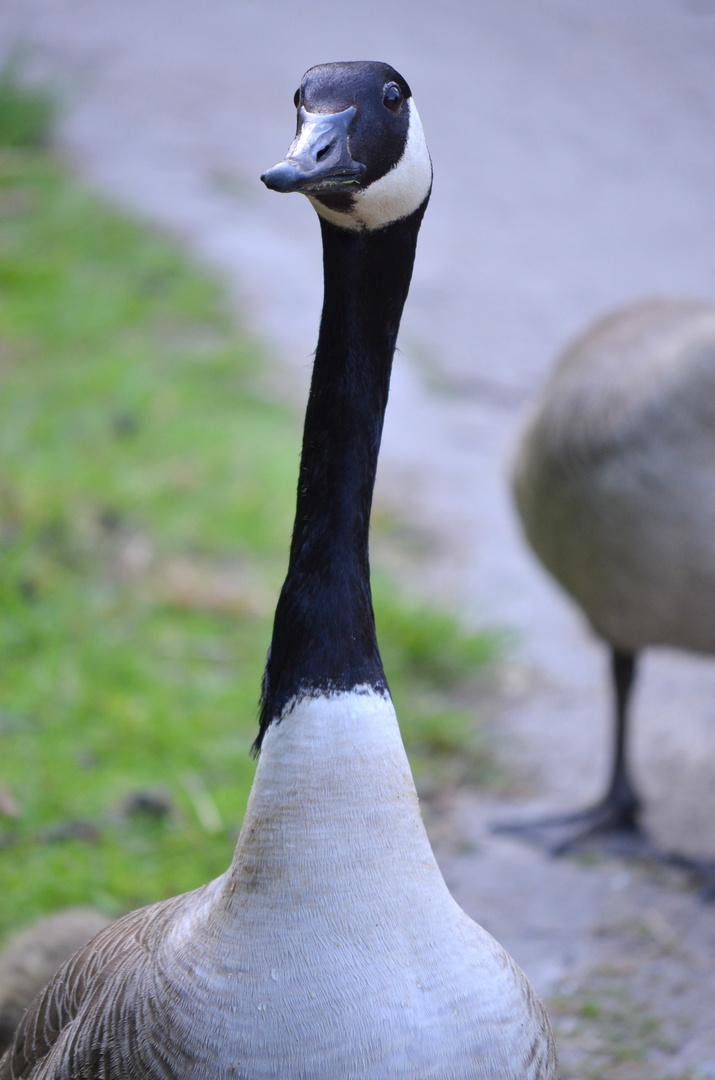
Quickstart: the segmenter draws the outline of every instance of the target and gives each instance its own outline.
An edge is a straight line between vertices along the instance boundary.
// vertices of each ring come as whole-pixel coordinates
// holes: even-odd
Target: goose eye
[[[392,111],[397,111],[402,103],[402,93],[399,87],[394,83],[389,83],[384,90],[383,104]]]
[[[299,103],[300,95],[300,89],[297,89],[293,97],[294,105],[297,109]]]

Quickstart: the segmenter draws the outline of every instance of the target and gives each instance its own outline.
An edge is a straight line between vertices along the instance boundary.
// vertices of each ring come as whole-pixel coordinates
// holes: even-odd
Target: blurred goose
[[[553,1037],[544,1010],[523,974],[494,940],[460,910],[447,890],[427,840],[377,646],[369,584],[368,529],[374,479],[396,336],[411,277],[417,237],[431,188],[431,163],[408,83],[387,64],[355,62],[314,67],[306,74],[296,95],[298,131],[285,159],[262,177],[269,189],[305,192],[319,214],[323,242],[325,297],[306,419],[288,574],[279,599],[263,688],[256,776],[232,864],[224,875],[197,890],[128,915],[82,948],[38,997],[0,1066],[1,1080],[96,1077],[285,1080],[556,1079]]]
[[[552,839],[552,851],[562,851],[593,834],[638,832],[641,803],[629,769],[626,748],[629,704],[638,653],[647,646],[662,645],[703,653],[715,652],[715,307],[703,303],[663,299],[641,303],[603,318],[569,347],[547,381],[521,439],[514,468],[514,494],[526,537],[543,564],[583,610],[595,631],[610,647],[615,703],[613,761],[608,789],[596,806],[573,814],[507,828]]]
[[[8,938],[0,952],[0,1054],[5,1049],[24,1013],[38,992],[63,963],[81,946],[111,921],[99,912],[89,908],[68,908],[42,918]]]

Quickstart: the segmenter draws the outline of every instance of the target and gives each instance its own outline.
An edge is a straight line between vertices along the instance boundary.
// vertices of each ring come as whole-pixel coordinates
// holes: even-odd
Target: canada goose
[[[570,815],[505,828],[549,841],[553,852],[563,851],[593,834],[638,832],[641,803],[628,768],[626,748],[629,703],[638,652],[647,646],[664,645],[704,653],[715,651],[715,307],[698,302],[663,299],[640,303],[601,319],[568,348],[545,385],[519,444],[513,476],[515,499],[527,539],[546,568],[582,608],[595,631],[610,646],[615,700],[615,737],[611,778],[606,794],[595,807]]]
[[[9,937],[0,952],[0,1053],[6,1048],[25,1011],[39,991],[65,960],[110,922],[108,918],[92,908],[68,908],[40,919]]]
[[[261,178],[273,190],[305,192],[319,214],[323,241],[325,297],[306,418],[288,573],[279,599],[263,685],[256,775],[231,867],[222,876],[197,890],[127,915],[78,952],[36,1000],[0,1067],[1,1080],[36,1077],[187,1078],[205,1080],[227,1077],[327,1080],[405,1078],[556,1078],[554,1042],[542,1005],[521,972],[497,943],[458,908],[447,890],[429,846],[378,652],[371,602],[368,560],[369,515],[393,350],[411,275],[417,236],[431,189],[431,163],[408,85],[394,69],[383,63],[354,62],[313,67],[295,96],[299,127],[285,159]]]

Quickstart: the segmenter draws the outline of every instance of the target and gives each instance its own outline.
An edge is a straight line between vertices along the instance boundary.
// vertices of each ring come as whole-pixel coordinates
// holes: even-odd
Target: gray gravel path
[[[360,57],[389,59],[412,83],[431,147],[437,182],[422,234],[388,414],[378,494],[432,538],[423,587],[477,623],[502,624],[516,631],[518,644],[491,707],[505,756],[523,794],[553,805],[581,803],[599,789],[605,764],[608,709],[602,650],[524,549],[504,484],[507,462],[523,410],[563,341],[605,309],[652,293],[715,297],[715,3],[711,0],[542,0],[377,2],[201,0],[5,0],[0,5],[0,50],[24,41],[38,73],[53,76],[69,104],[62,137],[86,175],[107,192],[181,235],[201,257],[224,272],[245,319],[285,365],[286,392],[300,400],[305,388],[320,302],[320,250],[313,212],[305,201],[275,198],[256,178],[284,152],[292,119],[292,94],[305,68],[318,61]],[[715,1076],[715,987],[710,966],[692,960],[713,952],[715,925],[673,875],[654,884],[649,872],[615,862],[550,864],[516,843],[488,838],[484,821],[503,809],[465,795],[451,806],[447,829],[434,825],[444,868],[462,904],[506,943],[544,991],[582,977],[626,947],[616,928],[659,901],[665,926],[686,926],[695,943],[671,968],[699,988],[690,1034],[681,1036],[667,1066]],[[661,653],[648,659],[638,698],[635,763],[650,805],[649,823],[661,842],[715,856],[715,662]],[[646,1006],[658,1014],[678,1008],[654,991]]]

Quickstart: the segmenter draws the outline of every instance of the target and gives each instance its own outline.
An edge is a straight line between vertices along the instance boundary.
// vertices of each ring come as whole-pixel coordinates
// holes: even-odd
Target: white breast
[[[175,927],[171,945],[215,1001],[231,1001],[232,1009],[217,1009],[215,1038],[252,1078],[291,1077],[412,1080],[416,1077],[518,1079],[556,1076],[547,1065],[549,1045],[542,1008],[521,972],[493,939],[461,911],[448,892],[427,840],[391,700],[369,690],[305,699],[267,732],[234,861],[228,873],[206,891],[211,913],[199,912],[198,922],[212,927],[211,941],[193,925]],[[272,1047],[270,1062],[263,1055],[262,1046]],[[241,927],[239,950],[235,927]]]

